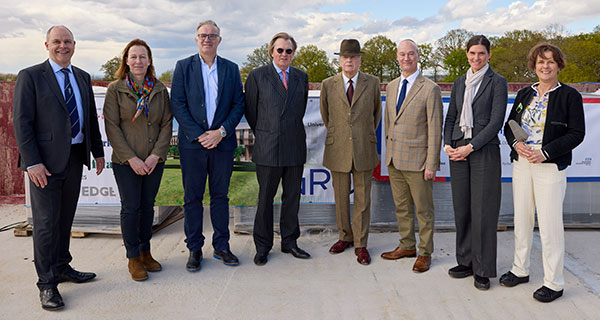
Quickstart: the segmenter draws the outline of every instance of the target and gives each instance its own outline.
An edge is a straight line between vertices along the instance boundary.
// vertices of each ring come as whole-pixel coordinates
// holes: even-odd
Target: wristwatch
[[[220,133],[223,138],[226,137],[227,134],[226,131],[223,126],[222,126],[218,129]]]

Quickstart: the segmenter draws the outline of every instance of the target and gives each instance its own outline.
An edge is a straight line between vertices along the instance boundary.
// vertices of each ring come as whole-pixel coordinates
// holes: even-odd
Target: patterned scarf
[[[139,98],[137,101],[137,110],[134,116],[131,121],[135,121],[144,110],[146,118],[148,118],[149,108],[150,108],[148,102],[150,93],[152,92],[155,80],[153,77],[146,77],[142,87],[137,84],[130,72],[126,75],[126,82],[128,86]]]

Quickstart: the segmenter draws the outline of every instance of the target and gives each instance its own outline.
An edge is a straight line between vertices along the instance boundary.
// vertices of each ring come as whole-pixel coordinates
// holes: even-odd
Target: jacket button
[[[352,140],[352,137],[349,137],[349,140]]]
[[[148,122],[147,125],[150,126],[153,124],[150,122]]]
[[[203,123],[206,123],[206,120],[203,120]]]
[[[148,142],[151,143],[152,141],[151,137],[149,140],[148,138]]]

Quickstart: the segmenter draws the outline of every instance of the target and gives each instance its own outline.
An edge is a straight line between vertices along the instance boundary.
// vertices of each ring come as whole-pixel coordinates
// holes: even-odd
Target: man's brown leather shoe
[[[162,267],[160,263],[153,258],[150,251],[146,251],[140,251],[141,257],[142,262],[146,271],[150,272],[154,272],[161,271]]]
[[[421,273],[429,270],[431,262],[431,256],[423,256],[419,255],[416,260],[413,266],[413,271]]]
[[[345,249],[353,246],[353,242],[351,242],[339,240],[329,249],[329,252],[333,254],[337,254],[343,252]]]
[[[142,258],[141,257],[137,257],[135,258],[129,258],[128,268],[130,273],[133,280],[138,281],[142,281],[148,279],[148,275],[146,270],[142,262]]]
[[[358,248],[355,248],[355,254],[357,257],[358,264],[359,263],[363,265],[367,265],[370,264],[371,260],[369,253],[366,248],[362,247]]]
[[[391,260],[395,260],[406,257],[416,257],[416,249],[412,250],[407,250],[400,247],[398,247],[392,251],[382,253],[381,256],[384,259]]]

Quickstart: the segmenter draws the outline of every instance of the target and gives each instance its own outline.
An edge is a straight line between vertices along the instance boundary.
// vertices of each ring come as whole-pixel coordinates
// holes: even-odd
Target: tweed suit
[[[397,95],[401,78],[394,79],[388,86],[385,120],[386,155],[385,162],[389,169],[390,181],[395,204],[399,230],[401,237],[399,246],[407,250],[414,250],[416,242],[414,231],[413,202],[415,207],[417,219],[419,223],[419,254],[425,256],[431,255],[433,247],[434,211],[432,194],[433,180],[424,180],[424,170],[438,171],[440,167],[440,154],[442,134],[443,110],[441,94],[439,86],[419,73],[397,113]]]
[[[370,220],[370,195],[372,171],[379,162],[376,145],[377,140],[375,131],[381,118],[381,98],[378,78],[359,71],[352,103],[348,102],[344,85],[344,81],[341,73],[324,80],[322,84],[320,99],[320,107],[321,115],[327,131],[323,161],[323,165],[332,172],[336,206],[336,216],[337,226],[340,233],[340,240],[351,242],[357,247],[366,247]],[[352,224],[350,223],[349,206],[350,182],[350,172],[353,176],[354,186],[354,210]]]

